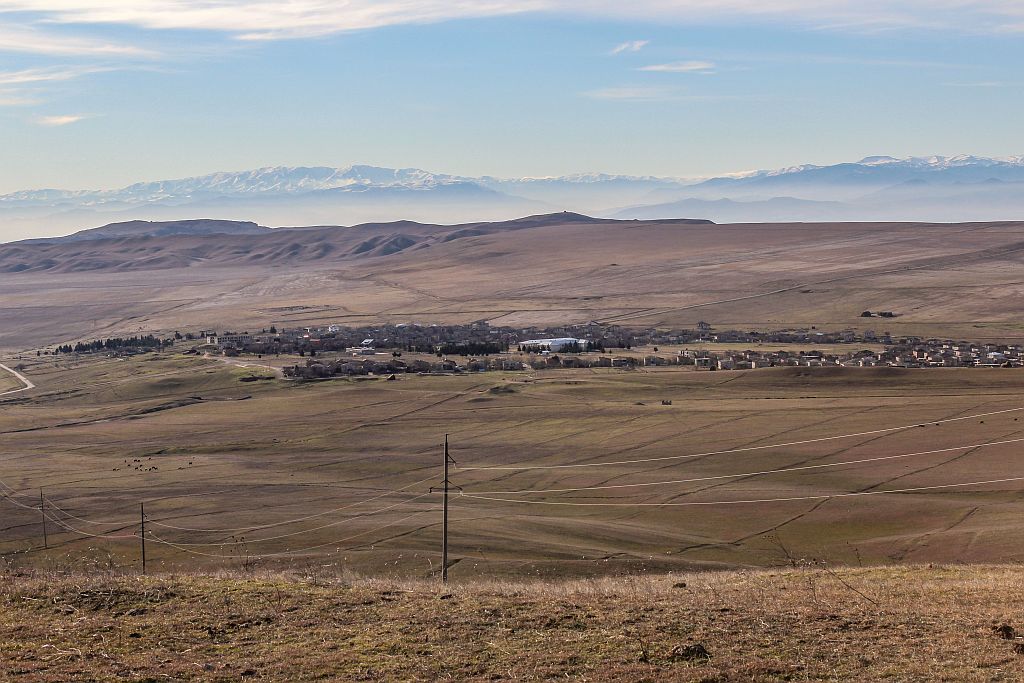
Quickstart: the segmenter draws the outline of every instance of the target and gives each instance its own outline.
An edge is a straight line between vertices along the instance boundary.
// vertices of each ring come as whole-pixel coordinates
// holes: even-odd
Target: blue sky
[[[1024,101],[1024,6],[1011,0],[776,0],[641,0],[621,4],[564,0],[385,0],[232,2],[225,0],[0,0],[0,139],[3,143],[0,192],[39,187],[92,188],[272,165],[343,165],[365,163],[470,175],[550,175],[590,171],[691,177],[807,163],[829,163],[874,155],[975,154],[993,156],[1024,154],[1024,131],[1019,123]]]

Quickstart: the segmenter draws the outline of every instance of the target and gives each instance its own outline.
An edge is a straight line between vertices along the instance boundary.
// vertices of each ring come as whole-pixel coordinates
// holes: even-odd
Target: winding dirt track
[[[33,389],[36,385],[25,376],[11,368],[1,363],[0,364],[0,369],[4,370],[8,372],[25,385],[21,388],[2,392],[0,392],[0,397]]]

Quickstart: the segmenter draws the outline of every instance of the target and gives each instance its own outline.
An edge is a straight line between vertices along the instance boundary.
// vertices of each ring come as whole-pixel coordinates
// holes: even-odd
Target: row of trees
[[[437,356],[448,355],[475,356],[485,356],[494,353],[501,353],[508,350],[508,345],[496,342],[484,342],[456,342],[446,343],[436,348]]]
[[[596,341],[586,341],[582,344],[575,342],[563,345],[557,352],[562,353],[605,352],[606,348],[602,340]],[[539,345],[521,345],[519,347],[520,351],[524,353],[539,353],[548,349]],[[629,344],[622,344],[619,348],[631,348]]]
[[[87,342],[78,342],[74,346],[67,344],[59,346],[55,349],[55,353],[84,353],[108,350],[139,349],[147,349],[160,348],[173,345],[173,340],[169,339],[163,340],[152,335],[146,335],[124,338],[109,338],[102,340],[95,340]]]

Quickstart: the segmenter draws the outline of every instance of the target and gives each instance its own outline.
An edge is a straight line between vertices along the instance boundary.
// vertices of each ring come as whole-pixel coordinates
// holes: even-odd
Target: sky
[[[276,165],[382,165],[464,175],[541,176],[593,171],[693,178],[754,169],[856,160],[869,155],[1024,155],[1024,4],[1016,0],[695,0],[287,0],[0,0],[0,193],[32,188],[98,189],[154,180]]]

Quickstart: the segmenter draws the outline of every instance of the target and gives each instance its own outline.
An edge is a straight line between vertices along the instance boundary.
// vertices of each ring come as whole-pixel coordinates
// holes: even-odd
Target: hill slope
[[[199,220],[159,222],[137,221],[113,224],[64,237],[20,242],[0,245],[0,273],[48,272],[67,273],[88,271],[115,272],[221,266],[279,266],[308,267],[360,258],[388,255],[461,239],[528,229],[586,225],[615,225],[615,221],[590,218],[579,214],[565,212],[492,223],[482,222],[450,226],[403,221],[365,224],[352,227],[324,226],[284,229],[268,229],[250,222]],[[709,221],[681,221],[685,224],[702,225]]]
[[[539,582],[455,585],[448,594],[435,583],[325,579],[322,570],[302,569],[292,576],[239,574],[208,577],[177,575],[172,577],[6,576],[0,594],[0,677],[27,682],[124,679],[141,680],[524,680],[735,681],[1020,680],[1024,675],[1024,642],[1017,634],[1024,602],[1018,590],[1024,574],[1019,567],[924,567],[893,569],[810,569],[612,579],[595,582]]]
[[[0,347],[33,347],[81,336],[156,330],[379,322],[455,323],[488,320],[497,325],[549,325],[596,320],[642,326],[691,326],[704,319],[719,328],[852,327],[967,338],[1022,338],[1019,321],[1024,309],[1019,273],[1024,259],[1024,223],[919,224],[903,223],[714,224],[671,220],[611,221],[564,213],[502,222],[437,225],[408,222],[272,230],[254,235],[174,236],[0,245],[0,343]],[[859,317],[863,310],[895,311],[883,328]]]
[[[76,242],[107,239],[153,237],[163,237],[181,235],[247,235],[264,233],[271,230],[252,222],[206,219],[155,222],[138,220],[114,223],[99,227],[85,230],[64,237],[48,238],[21,241],[21,244],[44,244]]]

